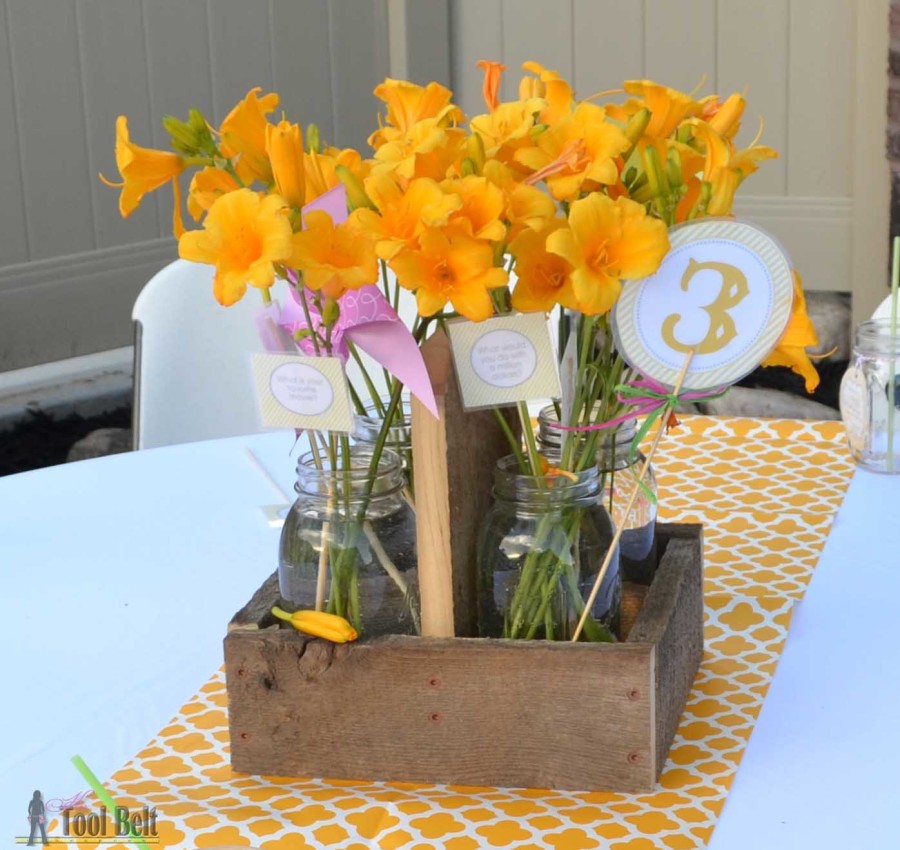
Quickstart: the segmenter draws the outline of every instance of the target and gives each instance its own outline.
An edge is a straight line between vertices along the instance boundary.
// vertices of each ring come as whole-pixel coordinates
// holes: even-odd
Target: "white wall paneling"
[[[884,0],[571,0],[457,0],[451,5],[452,77],[460,105],[470,114],[484,111],[478,58],[493,58],[508,65],[503,97],[515,97],[522,59],[533,58],[569,77],[579,97],[622,86],[623,80],[649,78],[697,94],[745,92],[748,104],[738,144],[750,144],[765,119],[761,142],[779,150],[780,158],[765,162],[740,190],[736,210],[766,227],[784,243],[809,289],[853,292],[857,311],[884,297],[888,170],[884,158],[888,5]]]
[[[172,192],[166,187],[125,222],[119,219],[116,192],[98,183],[98,170],[114,179],[114,125],[117,114],[128,114],[133,138],[142,145],[166,146],[161,117],[199,107],[215,122],[252,86],[278,90],[287,115],[303,124],[317,122],[325,139],[340,145],[364,145],[380,106],[370,92],[387,74],[450,83],[468,114],[484,111],[477,59],[497,59],[508,66],[502,95],[515,96],[522,60],[532,58],[568,76],[580,97],[619,86],[624,79],[649,77],[691,91],[706,77],[700,94],[747,90],[748,107],[740,142],[750,142],[765,116],[763,140],[782,153],[746,182],[737,209],[772,230],[787,246],[810,288],[853,291],[859,306],[881,298],[886,271],[887,173],[883,158],[887,0],[412,0],[0,0],[0,345],[0,371],[130,344],[130,306],[144,282],[177,253],[171,235]]]
[[[142,285],[178,252],[171,236],[172,192],[168,186],[144,202],[128,221],[120,220],[117,192],[99,183],[98,171],[116,180],[114,149],[116,115],[128,115],[132,139],[143,145],[166,149],[168,140],[160,122],[167,113],[184,118],[191,107],[199,108],[216,125],[252,86],[278,91],[290,119],[319,125],[326,141],[360,147],[375,124],[380,105],[371,91],[389,72],[387,0],[70,0],[0,0],[0,233],[0,371],[127,345],[132,343],[131,306]],[[441,71],[441,50],[428,49],[422,28],[443,46],[443,77],[450,81],[447,0],[425,0],[414,12],[416,42],[404,46],[412,65],[429,74]]]

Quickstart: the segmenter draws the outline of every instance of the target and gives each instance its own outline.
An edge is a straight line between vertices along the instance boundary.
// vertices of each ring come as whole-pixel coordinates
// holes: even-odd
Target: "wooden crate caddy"
[[[272,576],[231,622],[225,646],[232,766],[244,773],[584,790],[650,791],[656,784],[702,656],[702,528],[698,525],[658,525],[661,561],[650,589],[628,588],[628,596],[647,592],[626,640],[612,644],[391,636],[366,643],[334,645],[279,626],[269,612],[278,599],[277,579]]]
[[[565,643],[479,639],[475,635],[477,529],[491,502],[492,473],[498,458],[510,450],[494,412],[463,410],[447,338],[439,331],[422,346],[441,416],[437,420],[414,399],[412,421],[417,517],[418,578],[422,600],[423,637],[396,636],[338,646],[302,635],[278,622],[269,612],[279,600],[277,577],[272,576],[230,623],[225,648],[232,766],[245,773],[568,789],[651,790],[661,770],[702,655],[702,527],[695,525],[657,525],[661,561],[651,587],[626,587],[623,614],[625,640],[614,644]],[[516,412],[505,411],[507,429],[517,432]]]

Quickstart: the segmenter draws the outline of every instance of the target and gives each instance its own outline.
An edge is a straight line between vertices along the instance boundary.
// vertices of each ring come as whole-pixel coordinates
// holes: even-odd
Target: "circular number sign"
[[[793,280],[789,259],[774,238],[756,226],[732,220],[712,219],[675,228],[670,233],[671,248],[654,276],[626,283],[612,315],[617,347],[628,364],[643,375],[669,386],[673,386],[689,351],[694,353],[682,387],[687,390],[704,391],[732,384],[758,366],[778,342],[789,321],[793,297]]]

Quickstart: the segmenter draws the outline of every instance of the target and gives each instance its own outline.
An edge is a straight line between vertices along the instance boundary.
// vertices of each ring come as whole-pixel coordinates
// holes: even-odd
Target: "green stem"
[[[385,416],[385,409],[380,396],[354,344],[348,339],[346,342],[348,350],[360,369],[365,383],[373,403],[379,415]]]
[[[506,417],[499,408],[493,406],[492,410],[498,423],[503,431],[512,451],[516,458],[518,467],[522,470],[527,469],[526,460],[521,447],[521,441],[517,439]]]
[[[301,284],[299,288],[299,299],[304,315],[313,345],[316,356],[321,356],[318,333],[313,328],[311,315],[305,294],[305,287]]]
[[[530,467],[530,474],[536,477],[542,477],[543,473],[540,461],[540,458],[531,421],[526,402],[521,401],[517,403],[517,408],[523,432],[528,460]],[[523,470],[527,474],[528,470]]]

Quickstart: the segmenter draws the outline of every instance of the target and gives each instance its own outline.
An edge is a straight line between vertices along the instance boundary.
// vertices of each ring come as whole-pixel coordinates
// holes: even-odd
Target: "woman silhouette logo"
[[[28,805],[28,816],[30,823],[30,833],[27,845],[34,845],[35,830],[39,827],[42,839],[42,844],[46,845],[49,844],[46,832],[45,823],[45,809],[40,790],[35,790],[32,798]]]

